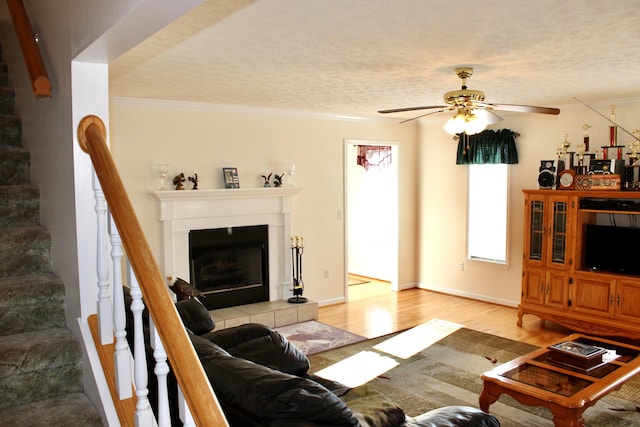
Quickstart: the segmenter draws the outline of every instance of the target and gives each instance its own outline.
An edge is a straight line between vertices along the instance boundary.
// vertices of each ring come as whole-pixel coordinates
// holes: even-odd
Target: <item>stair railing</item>
[[[22,52],[31,81],[34,93],[36,97],[51,97],[51,85],[38,44],[22,0],[7,0],[8,7],[13,21],[17,36]]]
[[[180,403],[180,418],[185,425],[212,426],[228,426],[222,410],[176,310],[175,305],[146,240],[106,143],[106,128],[98,116],[88,116],[82,119],[78,127],[79,146],[91,157],[95,173],[94,188],[98,226],[98,263],[97,267],[98,297],[98,319],[88,319],[98,322],[92,331],[115,406],[122,425],[152,426],[155,422],[149,403],[147,370],[142,315],[145,303],[149,313],[152,345],[159,394],[157,426],[170,426],[166,382],[170,363],[179,386],[179,395],[185,397]],[[120,266],[124,252],[127,259],[127,277],[131,293],[134,330],[133,366],[135,399],[135,415],[126,409],[126,401],[131,401],[132,384],[125,371],[131,371],[126,340],[124,307]],[[113,272],[113,293],[110,289],[108,269],[110,265]],[[112,249],[109,255],[106,249],[110,242]],[[112,294],[114,301],[108,300]],[[104,359],[102,354],[110,354]]]

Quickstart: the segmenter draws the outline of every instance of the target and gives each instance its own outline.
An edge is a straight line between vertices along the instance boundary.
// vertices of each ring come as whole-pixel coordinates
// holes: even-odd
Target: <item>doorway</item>
[[[355,275],[360,282],[366,282],[377,283],[381,281],[388,282],[390,291],[398,291],[398,170],[399,148],[397,143],[365,140],[350,140],[345,140],[345,245],[346,263],[345,294],[349,300],[350,289],[354,290],[361,285],[356,282],[349,286],[349,277]],[[358,163],[358,146],[383,147],[390,147],[390,158],[379,165],[375,164],[377,158],[374,154],[371,167],[366,168]]]

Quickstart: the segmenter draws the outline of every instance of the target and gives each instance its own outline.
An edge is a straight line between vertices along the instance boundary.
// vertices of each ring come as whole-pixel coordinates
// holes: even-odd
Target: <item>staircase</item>
[[[101,416],[83,392],[82,375],[82,351],[80,343],[65,325],[65,295],[63,282],[51,272],[50,239],[48,231],[39,225],[39,190],[30,184],[30,155],[21,143],[21,119],[15,115],[13,89],[8,86],[7,66],[2,62],[2,54],[0,45],[0,426],[102,426]]]

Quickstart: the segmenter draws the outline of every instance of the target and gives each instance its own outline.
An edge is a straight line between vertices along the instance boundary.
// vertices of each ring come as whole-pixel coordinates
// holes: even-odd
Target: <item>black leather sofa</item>
[[[192,343],[231,427],[323,427],[327,426],[442,427],[472,426],[477,427],[500,427],[499,419],[476,408],[461,406],[451,406],[437,409],[409,419],[400,408],[380,393],[365,385],[354,389],[310,374],[308,357],[277,332],[261,324],[247,324],[236,327],[214,331],[214,324],[207,310],[196,299],[176,302],[176,307],[189,333]],[[169,383],[172,414],[177,414],[177,389],[175,379],[170,374]],[[155,389],[152,361],[152,356],[149,360],[149,388],[151,397]],[[173,425],[181,425],[178,419]],[[152,354],[148,347],[148,355]]]

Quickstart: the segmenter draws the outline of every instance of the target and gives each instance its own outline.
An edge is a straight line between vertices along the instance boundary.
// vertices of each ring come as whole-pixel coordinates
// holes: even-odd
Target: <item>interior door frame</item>
[[[348,301],[349,248],[349,217],[350,213],[348,208],[349,204],[349,167],[356,167],[355,163],[350,165],[349,146],[356,145],[382,145],[391,146],[394,154],[393,161],[397,166],[399,164],[400,150],[399,143],[395,141],[369,140],[346,138],[344,141],[344,170],[343,174],[344,178],[344,258],[345,271],[344,284],[345,299]],[[390,258],[392,273],[390,285],[392,291],[399,291],[399,283],[398,279],[399,275],[399,172],[396,168],[395,185],[395,223],[391,225],[394,229],[395,237],[395,241]]]

